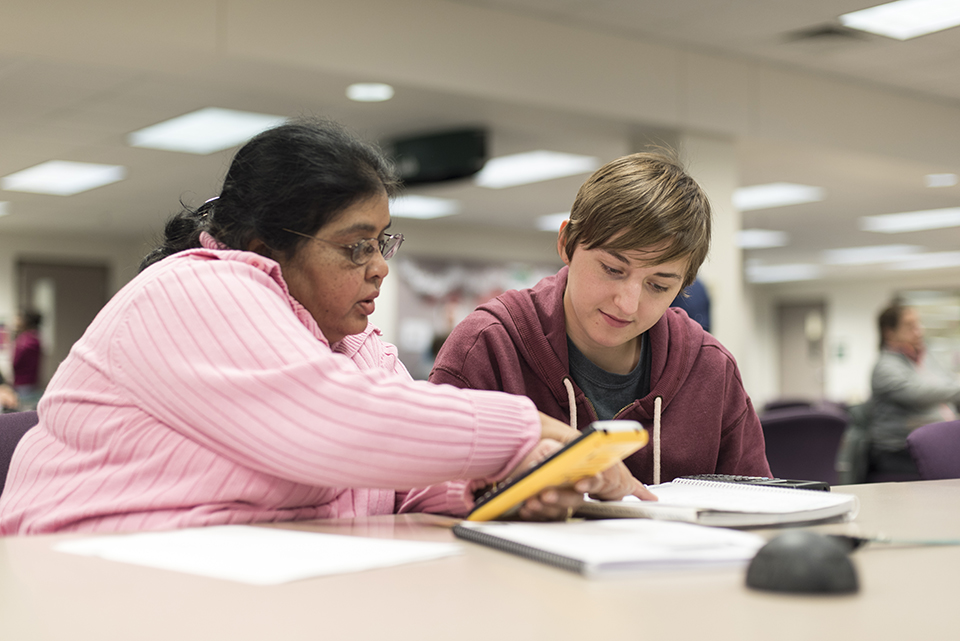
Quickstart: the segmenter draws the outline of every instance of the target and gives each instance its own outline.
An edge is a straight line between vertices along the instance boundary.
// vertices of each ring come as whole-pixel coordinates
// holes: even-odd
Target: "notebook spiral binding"
[[[717,481],[683,478],[677,478],[673,482],[679,484],[703,487],[720,488],[726,488],[733,484],[739,489],[748,489],[752,491],[773,492],[781,492],[793,493],[804,488],[779,487],[771,485],[739,483],[733,483],[721,481]]]
[[[500,550],[509,553],[550,565],[557,568],[578,573],[584,574],[586,567],[584,562],[561,555],[518,543],[509,541],[459,525],[453,527],[453,532],[456,537]]]

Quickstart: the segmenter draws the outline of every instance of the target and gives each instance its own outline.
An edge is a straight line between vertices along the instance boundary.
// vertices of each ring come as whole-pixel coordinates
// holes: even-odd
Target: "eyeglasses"
[[[283,227],[284,231],[313,240],[331,244],[351,251],[350,258],[355,265],[362,266],[369,262],[376,252],[380,253],[385,260],[392,258],[398,250],[404,239],[403,234],[383,234],[382,238],[377,239],[371,238],[362,239],[354,244],[343,244],[309,235],[289,229]]]

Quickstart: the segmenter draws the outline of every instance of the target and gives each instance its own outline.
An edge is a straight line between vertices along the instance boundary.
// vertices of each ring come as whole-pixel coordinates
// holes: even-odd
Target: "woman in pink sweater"
[[[23,438],[14,455],[0,505],[0,534],[25,534],[64,531],[125,531],[427,511],[462,515],[472,507],[472,493],[577,434],[566,425],[539,413],[529,399],[498,392],[464,390],[414,381],[368,319],[402,235],[389,234],[388,197],[398,189],[393,171],[376,150],[330,122],[288,124],[255,137],[236,154],[219,196],[194,211],[184,211],[167,223],[164,244],[145,259],[140,273],[106,305],[55,373],[39,406],[40,423]],[[550,489],[525,504],[523,516],[555,519],[590,491],[608,499],[642,491],[621,464],[600,477],[584,480],[575,492]]]

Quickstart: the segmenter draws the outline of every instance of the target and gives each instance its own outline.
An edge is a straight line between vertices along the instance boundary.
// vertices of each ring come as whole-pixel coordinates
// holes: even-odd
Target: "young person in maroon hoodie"
[[[510,291],[480,306],[455,328],[439,352],[429,380],[467,388],[499,390],[530,397],[541,411],[578,428],[600,419],[633,419],[642,422],[652,434],[651,444],[625,460],[628,468],[643,483],[665,482],[682,475],[716,473],[770,476],[759,420],[744,387],[733,355],[682,310],[669,306],[679,292],[692,283],[708,252],[711,232],[711,209],[706,195],[675,159],[660,154],[638,153],[615,160],[596,171],[579,190],[568,220],[559,228],[558,251],[566,266],[530,289]]]

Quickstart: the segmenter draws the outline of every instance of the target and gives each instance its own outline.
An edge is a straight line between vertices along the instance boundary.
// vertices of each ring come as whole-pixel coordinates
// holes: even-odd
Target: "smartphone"
[[[527,499],[548,487],[568,485],[603,471],[646,445],[648,441],[648,432],[636,421],[612,420],[594,422],[582,431],[578,437],[553,454],[525,472],[498,485],[477,500],[475,507],[466,518],[470,521],[487,521],[511,515]]]

